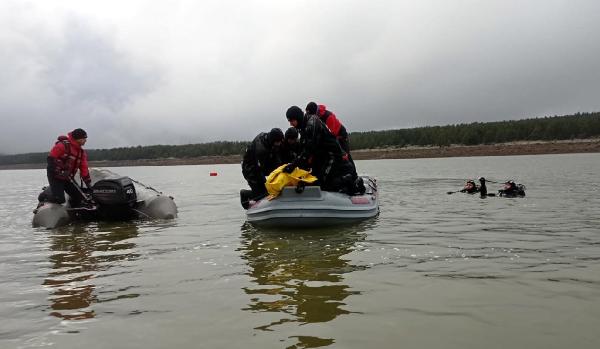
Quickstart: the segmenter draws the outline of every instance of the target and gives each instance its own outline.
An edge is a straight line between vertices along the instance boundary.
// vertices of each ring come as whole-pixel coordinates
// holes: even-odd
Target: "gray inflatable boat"
[[[270,201],[266,198],[251,202],[250,206],[246,212],[248,222],[256,226],[269,227],[296,227],[301,228],[330,226],[358,222],[376,216],[379,212],[378,194],[376,180],[367,176],[362,176],[366,190],[364,194],[351,196],[343,193],[322,191],[318,186],[306,186],[303,191],[298,192],[295,187],[285,187],[280,196]]]
[[[81,207],[74,208],[66,204],[62,205],[41,200],[34,212],[32,223],[33,227],[53,228],[67,224],[75,220],[115,220],[138,219],[173,219],[177,217],[177,207],[172,197],[166,195],[152,188],[130,178],[121,176],[109,170],[90,168],[90,175],[92,179],[92,189],[91,196],[94,202]],[[40,198],[45,197],[42,192]]]

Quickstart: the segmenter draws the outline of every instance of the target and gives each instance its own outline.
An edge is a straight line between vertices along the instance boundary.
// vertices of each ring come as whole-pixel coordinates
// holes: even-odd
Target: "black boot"
[[[358,176],[354,182],[354,192],[358,195],[362,195],[365,193],[366,189],[362,177]]]
[[[243,208],[247,210],[248,209],[250,205],[250,201],[253,195],[251,190],[243,189],[241,189],[240,192],[240,201]]]

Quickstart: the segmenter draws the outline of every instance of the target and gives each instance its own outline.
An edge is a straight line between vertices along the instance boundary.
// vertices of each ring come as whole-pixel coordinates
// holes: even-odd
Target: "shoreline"
[[[429,158],[462,157],[485,156],[505,156],[528,155],[563,154],[578,153],[595,153],[600,152],[600,139],[575,139],[577,140],[520,142],[488,144],[474,145],[469,146],[461,145],[455,145],[439,147],[434,146],[426,147],[408,147],[400,148],[360,150],[352,151],[352,157],[356,160],[387,159],[406,159]]]
[[[352,151],[353,160],[402,159],[459,157],[484,156],[505,156],[584,153],[600,153],[600,139],[575,139],[577,140],[555,141],[518,142],[467,146],[461,145],[418,147],[411,146],[400,148],[366,149]],[[230,164],[241,163],[242,155],[232,155],[228,156],[206,156],[195,158],[171,158],[116,161],[90,161],[88,167],[154,166],[204,165]],[[0,170],[31,169],[42,169],[47,167],[45,163],[33,164],[0,165]]]

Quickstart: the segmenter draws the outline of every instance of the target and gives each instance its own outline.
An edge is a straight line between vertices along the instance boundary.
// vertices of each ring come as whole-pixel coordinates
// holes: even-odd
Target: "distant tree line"
[[[219,141],[208,143],[181,145],[161,145],[143,146],[125,147],[106,149],[87,149],[88,161],[93,161],[114,160],[118,161],[127,160],[152,159],[169,158],[194,158],[204,156],[225,156],[229,155],[242,154],[247,146],[248,142]],[[49,152],[42,153],[31,153],[12,155],[4,155],[0,156],[0,165],[26,164],[41,163],[45,162]]]
[[[352,149],[368,149],[388,147],[423,146],[471,145],[501,143],[518,141],[553,140],[600,137],[600,112],[580,113],[572,115],[493,122],[463,124],[378,131],[356,132],[350,133]],[[222,156],[243,154],[248,142],[219,141],[208,143],[181,145],[160,145],[127,147],[107,149],[88,149],[89,161],[110,160],[128,160],[170,158],[192,158],[204,156]],[[42,163],[46,161],[47,152],[0,156],[0,165]]]
[[[478,122],[463,124],[379,131],[355,132],[350,134],[352,149],[369,149],[386,147],[427,146],[472,145],[502,143],[518,141],[539,141],[562,140],[581,138],[591,138],[600,136],[600,112],[592,113],[579,113],[572,115],[493,122]]]
[[[158,145],[129,147],[106,149],[99,149],[88,150],[88,156],[91,161],[106,160],[128,160],[147,159],[170,158],[194,158],[204,156],[225,156],[229,155],[242,154],[247,146],[248,142],[218,141],[220,142],[180,145]]]

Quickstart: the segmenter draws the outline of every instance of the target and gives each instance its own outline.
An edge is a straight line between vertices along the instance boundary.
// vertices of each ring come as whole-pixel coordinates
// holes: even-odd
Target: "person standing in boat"
[[[346,154],[335,137],[321,120],[315,115],[306,114],[297,106],[292,106],[286,112],[286,117],[290,125],[296,128],[300,131],[301,148],[300,154],[284,169],[284,172],[290,173],[297,167],[305,169],[312,169],[311,173],[318,178],[318,183],[324,191],[341,191],[351,194],[361,191],[362,179],[357,176],[355,168],[344,155]]]
[[[87,132],[80,128],[76,128],[66,136],[63,135],[59,136],[47,158],[47,176],[52,196],[49,200],[55,203],[61,204],[65,203],[65,191],[69,196],[69,202],[72,207],[79,207],[84,198],[74,182],[74,178],[78,170],[81,178],[88,188],[91,188],[91,179],[89,173],[86,151],[82,148],[85,144],[87,140]]]
[[[280,148],[280,157],[282,164],[287,163],[291,163],[299,155],[300,149],[298,139],[298,131],[295,127],[291,127],[286,130],[282,144]]]
[[[267,176],[275,169],[282,164],[280,157],[279,151],[284,135],[281,129],[277,128],[273,128],[269,133],[262,132],[258,134],[246,149],[242,163],[242,174],[247,181],[252,191],[252,197],[257,198],[267,195],[265,184]]]
[[[339,120],[334,113],[326,109],[326,105],[319,105],[314,102],[309,102],[307,105],[305,110],[308,115],[315,115],[319,117],[325,124],[330,131],[336,138],[342,148],[346,154],[345,155],[354,166],[354,163],[350,154],[349,137],[348,133],[345,127]]]

